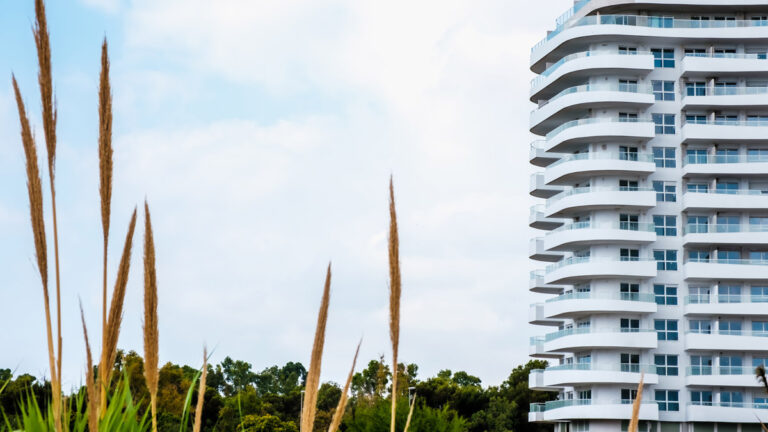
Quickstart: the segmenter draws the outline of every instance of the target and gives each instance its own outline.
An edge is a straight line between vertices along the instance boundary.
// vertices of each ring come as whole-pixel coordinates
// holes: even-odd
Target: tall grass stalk
[[[629,424],[628,428],[628,432],[637,432],[639,423],[639,414],[642,401],[642,395],[644,383],[644,375],[642,372],[638,386],[637,394],[633,403],[632,415]]]
[[[414,409],[416,398],[416,394],[414,394],[410,404],[409,412],[407,417],[406,424],[404,428],[404,432],[407,432],[410,426],[411,421]]]
[[[353,360],[352,365],[343,389],[336,409],[332,418],[332,422],[329,426],[328,432],[336,432],[340,425],[346,408],[348,398],[348,394],[354,374],[357,359],[362,341],[362,338],[357,346],[357,348]]]
[[[391,414],[390,431],[395,432],[396,405],[397,393],[398,360],[400,320],[401,278],[399,256],[399,242],[393,183],[392,177],[390,177],[389,192],[390,192],[389,201],[390,224],[388,238],[389,274],[390,278],[389,285],[389,325],[393,359],[391,402]]]
[[[310,365],[306,380],[303,410],[301,414],[300,427],[300,432],[312,432],[313,430],[319,386],[323,350],[325,339],[325,333],[328,314],[330,296],[331,274],[331,264],[329,263],[326,276],[321,304],[318,314],[316,330],[311,354]]]
[[[144,247],[144,321],[143,325],[144,347],[145,380],[150,396],[150,407],[153,432],[157,432],[157,399],[159,375],[158,369],[159,359],[159,345],[157,284],[155,262],[155,248],[149,206],[145,199],[145,224]]]
[[[95,382],[92,353],[89,340],[88,333],[83,310],[82,303],[80,301],[80,312],[86,350],[86,391],[88,399],[87,419],[90,431],[98,432],[99,398],[98,388]]]
[[[193,427],[193,432],[200,432],[201,428],[202,420],[202,415],[204,400],[206,386],[207,372],[207,363],[208,357],[207,348],[204,348],[204,360],[203,364],[198,392],[197,399],[195,414],[195,419]]]

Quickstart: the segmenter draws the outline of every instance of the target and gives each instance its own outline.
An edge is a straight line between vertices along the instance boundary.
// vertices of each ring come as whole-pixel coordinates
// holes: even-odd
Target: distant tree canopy
[[[554,393],[536,392],[528,389],[528,375],[531,369],[545,368],[546,362],[534,360],[513,369],[509,377],[499,386],[483,387],[479,378],[463,371],[442,370],[434,377],[419,381],[417,364],[398,364],[398,429],[402,430],[406,421],[410,397],[417,396],[410,432],[544,432],[546,427],[526,422],[529,403],[554,399]],[[298,432],[301,401],[308,370],[300,363],[289,362],[282,366],[272,366],[255,373],[250,363],[226,357],[220,364],[209,365],[202,417],[204,431]],[[353,377],[349,402],[340,430],[347,432],[389,432],[392,369],[381,358],[371,361]],[[179,430],[186,395],[197,371],[194,367],[166,363],[159,371],[158,426],[159,432],[175,432]],[[0,369],[0,388],[6,387],[0,394],[0,411],[11,418],[19,414],[18,401],[32,394],[44,408],[51,396],[50,383],[27,374],[14,377],[10,369]],[[144,369],[143,359],[137,353],[120,351],[114,364],[115,376],[126,376],[136,403],[145,404],[149,394],[143,377]],[[336,383],[327,382],[321,385],[318,395],[318,408],[314,431],[327,432],[343,389]],[[193,406],[198,396],[195,390]]]

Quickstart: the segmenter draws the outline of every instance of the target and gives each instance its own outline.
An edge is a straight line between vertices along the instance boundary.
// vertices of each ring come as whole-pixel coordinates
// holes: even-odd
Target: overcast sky
[[[59,121],[57,180],[63,288],[65,389],[82,382],[85,358],[76,300],[82,297],[91,333],[100,335],[101,235],[97,180],[97,90],[100,41],[105,34],[110,42],[114,99],[115,175],[109,275],[111,286],[131,210],[147,196],[152,208],[158,259],[161,362],[200,364],[203,343],[216,348],[212,361],[218,364],[226,355],[252,363],[255,370],[290,361],[308,362],[326,264],[332,259],[334,274],[322,380],[343,381],[359,337],[364,336],[361,358],[390,357],[387,321],[387,181],[394,173],[400,226],[403,281],[401,361],[417,363],[423,378],[443,369],[464,370],[481,377],[485,384],[499,384],[515,366],[528,361],[528,304],[537,298],[528,292],[528,210],[534,199],[528,196],[528,146],[533,137],[527,132],[530,47],[541,38],[571,1],[475,0],[470,1],[250,0],[55,0],[48,4]],[[33,0],[4,1],[0,27],[0,139],[0,366],[48,377],[41,287],[35,268],[17,113],[11,97],[10,72],[16,72],[42,146],[32,24]],[[137,230],[120,347],[141,352],[141,230]]]

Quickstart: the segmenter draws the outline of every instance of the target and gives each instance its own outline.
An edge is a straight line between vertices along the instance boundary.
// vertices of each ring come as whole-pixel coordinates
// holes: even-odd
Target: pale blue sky
[[[251,362],[256,370],[290,361],[307,362],[326,263],[333,260],[334,276],[323,379],[342,381],[358,338],[364,334],[362,358],[388,355],[386,243],[388,175],[394,172],[400,219],[404,283],[401,360],[418,363],[425,377],[445,368],[478,374],[486,384],[499,384],[516,364],[528,361],[528,304],[536,298],[527,292],[528,263],[528,168],[529,50],[569,5],[569,0],[546,1],[546,10],[532,11],[531,2],[519,0],[384,2],[348,0],[249,1],[245,0],[50,0],[48,7],[59,118],[58,196],[60,209],[63,290],[65,386],[79,384],[85,366],[76,299],[82,297],[91,332],[100,333],[100,241],[96,149],[96,96],[101,38],[106,34],[110,43],[114,97],[115,164],[110,285],[132,207],[148,196],[155,220],[160,296],[161,361],[198,364],[204,342],[216,348],[214,363],[227,355]],[[18,121],[11,95],[10,73],[15,71],[41,139],[32,24],[32,0],[4,1],[0,26],[0,112],[0,276],[0,367],[47,375],[41,293],[34,267]],[[141,273],[132,270],[120,347],[141,351]],[[133,270],[140,269],[141,247],[134,249]]]

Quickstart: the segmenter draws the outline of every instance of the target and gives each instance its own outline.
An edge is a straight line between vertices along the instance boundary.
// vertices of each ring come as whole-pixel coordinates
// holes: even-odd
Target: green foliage
[[[344,426],[346,432],[388,432],[390,428],[390,399],[378,399],[371,403],[361,403],[353,407],[345,416]],[[466,430],[466,421],[453,410],[446,406],[440,409],[430,408],[417,400],[417,404],[415,408],[409,432],[462,432]],[[404,430],[409,407],[407,398],[399,398],[396,422],[396,430]]]
[[[267,414],[262,416],[250,415],[245,416],[242,422],[237,428],[245,432],[298,432],[298,429],[295,423],[291,421],[287,422],[282,421],[279,417]]]

